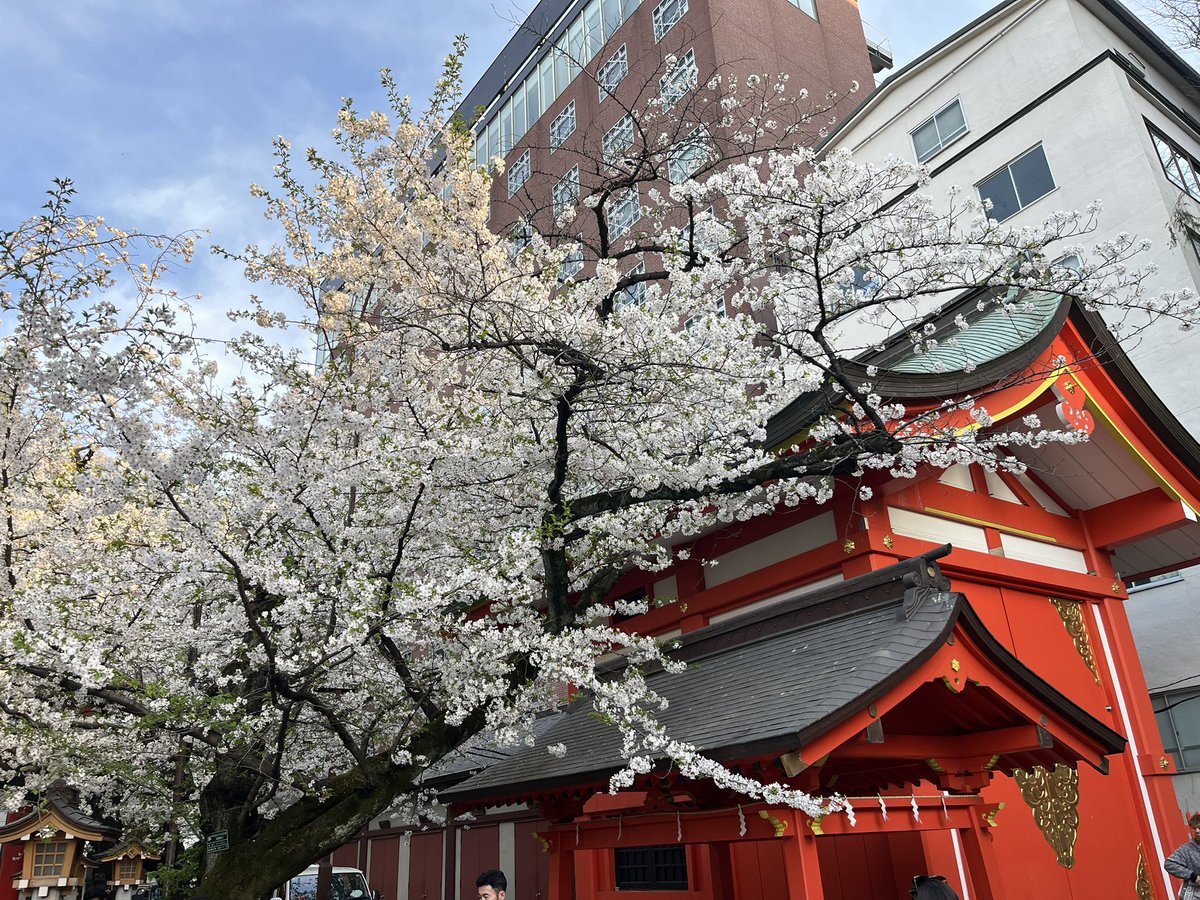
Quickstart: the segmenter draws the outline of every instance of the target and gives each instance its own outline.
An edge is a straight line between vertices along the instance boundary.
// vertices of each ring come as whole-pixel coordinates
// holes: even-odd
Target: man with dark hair
[[[918,875],[913,878],[913,885],[909,892],[910,896],[916,900],[959,900],[958,895],[948,883],[945,877],[941,875],[928,876],[924,875]]]
[[[478,900],[505,900],[507,887],[507,880],[505,874],[500,869],[491,869],[481,873],[476,879],[477,895]]]
[[[1187,821],[1191,831],[1191,839],[1173,851],[1164,862],[1164,868],[1171,875],[1183,881],[1178,897],[1182,900],[1200,900],[1200,812],[1190,814]]]

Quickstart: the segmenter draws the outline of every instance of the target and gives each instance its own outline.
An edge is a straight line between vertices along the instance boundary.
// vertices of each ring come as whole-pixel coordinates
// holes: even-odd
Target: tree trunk
[[[402,773],[397,772],[373,785],[366,784],[358,771],[333,778],[326,786],[322,799],[308,797],[281,812],[276,818],[262,822],[261,827],[234,840],[232,833],[228,851],[218,854],[202,878],[196,894],[223,900],[267,900],[272,891],[316,861],[349,841],[378,814],[411,786],[416,771],[405,767]]]
[[[219,854],[204,874],[196,891],[198,896],[222,900],[268,900],[271,891],[355,837],[376,816],[385,810],[400,796],[410,791],[426,766],[396,765],[386,755],[372,758],[366,770],[356,769],[334,777],[322,785],[320,795],[307,796],[270,819],[259,819],[236,836],[231,830],[229,849]],[[479,709],[458,727],[431,724],[409,744],[414,757],[436,761],[480,730],[486,714]]]

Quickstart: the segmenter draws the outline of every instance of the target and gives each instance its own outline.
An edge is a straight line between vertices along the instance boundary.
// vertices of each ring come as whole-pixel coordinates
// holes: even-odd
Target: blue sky
[[[73,177],[80,192],[76,211],[104,215],[116,224],[168,232],[206,228],[210,241],[235,249],[251,241],[268,241],[273,233],[246,188],[271,177],[271,138],[283,133],[298,147],[324,143],[343,96],[352,96],[361,110],[382,104],[377,75],[380,66],[391,67],[401,88],[415,97],[426,95],[456,32],[466,32],[472,42],[465,73],[468,89],[498,51],[534,0],[415,2],[411,0],[205,0],[56,0],[46,3],[0,0],[0,83],[8,85],[0,144],[0,227],[11,226],[37,209],[53,177]],[[859,0],[863,19],[890,37],[899,66],[992,6],[994,0]],[[217,311],[237,304],[251,291],[235,265],[201,253],[186,280],[188,289],[205,293],[213,313],[207,324],[217,328]]]

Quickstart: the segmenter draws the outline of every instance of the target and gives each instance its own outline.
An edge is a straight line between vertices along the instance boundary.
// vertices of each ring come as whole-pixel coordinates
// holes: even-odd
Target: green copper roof
[[[1043,293],[1026,296],[1016,303],[989,306],[981,313],[968,317],[968,327],[962,331],[953,323],[933,335],[938,343],[931,349],[916,348],[885,367],[894,372],[932,374],[972,370],[978,366],[1019,348],[1043,331],[1053,318],[1062,301],[1061,295]]]

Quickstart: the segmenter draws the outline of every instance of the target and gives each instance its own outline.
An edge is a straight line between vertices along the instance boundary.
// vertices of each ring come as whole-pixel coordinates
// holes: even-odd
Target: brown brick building
[[[787,75],[790,96],[805,88],[808,98],[795,108],[818,113],[809,129],[813,141],[828,122],[828,106],[846,112],[857,102],[856,85],[867,91],[873,83],[872,70],[891,64],[878,47],[868,46],[855,0],[664,0],[656,5],[648,0],[542,0],[459,107],[462,118],[476,121],[475,159],[481,166],[498,157],[505,159],[505,171],[494,183],[491,225],[499,231],[538,232],[552,241],[583,239],[584,263],[611,255],[614,242],[632,231],[649,187],[668,178],[689,175],[689,148],[702,140],[718,145],[711,161],[728,156],[717,99],[732,77],[746,88],[748,75],[766,75],[761,91],[779,75]],[[602,198],[594,212],[577,206],[575,216],[556,219],[556,214],[589,194]],[[647,148],[666,131],[668,148],[653,154]],[[697,91],[719,73],[722,86]],[[625,153],[637,158],[637,164],[614,165]],[[602,235],[599,218],[612,226]]]

